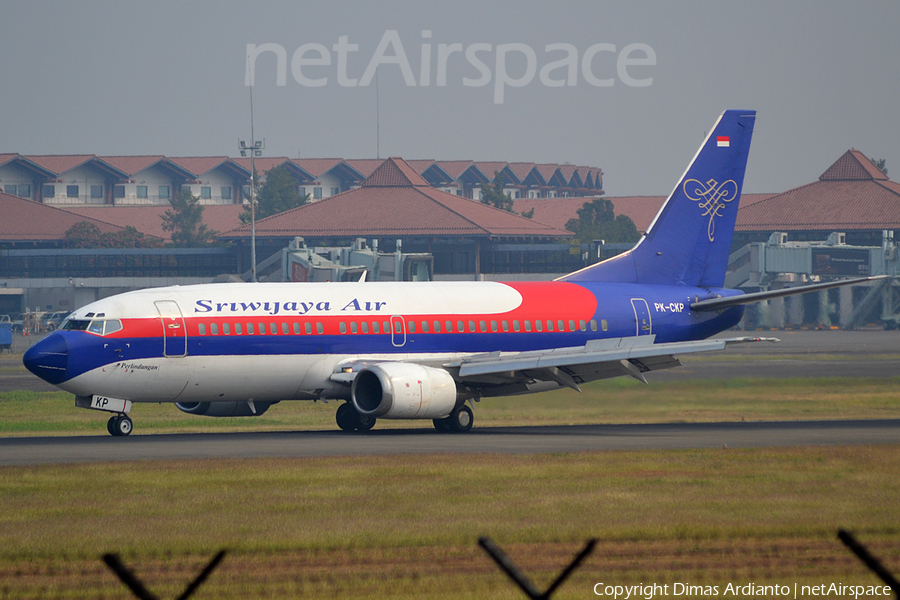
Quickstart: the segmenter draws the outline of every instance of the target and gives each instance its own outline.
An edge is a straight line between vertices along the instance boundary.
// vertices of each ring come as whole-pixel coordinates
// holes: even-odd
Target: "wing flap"
[[[622,375],[623,364],[619,361],[624,361],[644,372],[636,363],[640,363],[648,370],[653,370],[665,364],[676,367],[678,362],[672,355],[677,354],[721,350],[729,340],[720,339],[654,344],[655,335],[592,341],[582,347],[514,353],[500,353],[488,355],[476,355],[445,366],[459,368],[460,379],[500,373],[522,371],[540,371],[555,368],[566,368],[577,373],[581,367],[589,371],[595,369],[602,363],[610,363],[612,368]]]

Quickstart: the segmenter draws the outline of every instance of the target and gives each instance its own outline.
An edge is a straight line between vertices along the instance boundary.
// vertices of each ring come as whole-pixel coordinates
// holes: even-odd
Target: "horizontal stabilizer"
[[[817,291],[883,279],[890,276],[882,275],[878,276],[850,279],[768,291],[702,300],[691,304],[690,308],[695,311],[702,311],[719,310],[731,307],[765,301],[771,299]]]

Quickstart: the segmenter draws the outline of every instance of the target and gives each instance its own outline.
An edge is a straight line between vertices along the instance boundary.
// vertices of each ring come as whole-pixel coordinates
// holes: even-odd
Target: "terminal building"
[[[1,314],[36,306],[44,310],[65,310],[132,287],[209,282],[219,275],[249,274],[249,229],[239,219],[250,175],[250,160],[221,157],[168,157],[24,156],[7,153],[0,160],[0,288]],[[284,165],[297,179],[298,190],[310,195],[311,204],[258,222],[258,262],[270,260],[303,237],[303,247],[314,254],[317,247],[349,247],[362,238],[385,254],[401,251],[429,257],[427,279],[548,279],[583,266],[582,252],[570,244],[565,224],[584,203],[604,195],[601,169],[558,165],[472,161],[256,158],[257,173]],[[858,150],[849,150],[810,184],[780,193],[742,195],[727,286],[756,291],[851,275],[897,275],[894,235],[900,227],[900,187]],[[748,312],[746,327],[855,327],[874,322],[895,326],[900,308],[893,279],[876,284],[774,301]],[[222,243],[215,248],[179,248],[74,250],[66,246],[65,233],[74,223],[87,221],[106,234],[132,227],[164,246],[171,235],[161,229],[161,218],[174,191],[187,185],[205,206],[204,221]],[[617,214],[629,215],[641,233],[650,225],[665,197],[609,197]],[[497,173],[514,202],[513,215],[477,203],[481,184],[490,182]],[[261,275],[275,277],[282,270],[272,263]],[[519,215],[534,211],[531,220]]]

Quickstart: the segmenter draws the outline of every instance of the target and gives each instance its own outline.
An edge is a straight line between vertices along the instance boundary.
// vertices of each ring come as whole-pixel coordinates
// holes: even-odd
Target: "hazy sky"
[[[249,88],[245,85],[248,45],[285,50],[284,85],[280,85],[276,51],[256,56],[253,94],[256,137],[266,139],[266,156],[369,158],[376,157],[376,80],[380,119],[380,156],[569,163],[603,168],[607,195],[667,195],[718,115],[728,107],[759,111],[745,186],[746,192],[778,192],[813,181],[848,148],[857,148],[870,157],[885,158],[892,178],[900,181],[900,1],[606,2],[445,0],[441,2],[177,1],[1,1],[4,26],[0,41],[1,152],[28,154],[92,154],[237,155],[238,140],[250,138]]]

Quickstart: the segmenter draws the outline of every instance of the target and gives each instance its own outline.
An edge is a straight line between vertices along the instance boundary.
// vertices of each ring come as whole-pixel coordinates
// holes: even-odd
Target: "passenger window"
[[[509,325],[508,321],[504,320],[502,322],[502,328],[504,332],[508,332],[509,330]]]
[[[305,333],[308,334],[312,334],[312,323],[310,322],[306,322],[305,325]]]
[[[513,323],[513,329],[515,332],[519,332],[520,330],[520,324],[518,320],[514,320]]]
[[[587,330],[587,326],[585,321],[584,320],[580,320],[579,323],[579,327],[580,331],[585,331]]]
[[[597,330],[597,323],[595,319],[591,319],[590,323],[591,331],[596,332]]]
[[[381,324],[383,325],[382,329],[384,333],[387,333],[391,332],[391,327],[388,321],[385,321]]]
[[[525,320],[524,325],[524,326],[526,332],[531,332],[531,324],[530,320]]]
[[[475,330],[476,326],[474,321],[469,321],[468,324],[469,328],[469,332],[475,332]]]
[[[491,331],[493,332],[497,332],[498,330],[498,324],[496,320],[491,320]]]
[[[565,325],[563,320],[558,320],[557,325],[557,330],[561,332],[565,332]]]
[[[362,333],[367,334],[369,333],[369,326],[367,322],[363,322],[362,321],[361,326]]]
[[[324,328],[321,322],[317,322],[316,325],[316,329],[318,334],[323,334],[324,332]]]
[[[429,331],[429,326],[427,321],[422,321],[421,325],[422,333],[428,333]]]
[[[416,331],[415,321],[410,320],[407,325],[409,333],[415,333]],[[396,325],[397,333],[400,333],[399,329],[400,329],[399,321]]]
[[[223,334],[225,335],[229,335],[231,334],[230,325],[229,323],[223,323]]]
[[[214,323],[213,322],[210,326],[211,331],[212,335],[218,335],[218,324]]]
[[[258,332],[259,330],[260,335],[265,335],[266,331],[266,328],[265,323],[261,323],[260,322]]]
[[[543,330],[543,324],[541,320],[537,320],[535,321],[536,331],[538,332],[542,332]]]
[[[206,325],[202,323],[201,322],[198,326],[199,335],[204,336],[206,335]]]
[[[601,325],[602,331],[608,331],[608,324],[607,320],[603,319],[601,321]]]
[[[433,324],[434,326],[434,332],[437,333],[441,333],[441,326],[439,321],[435,320]]]
[[[376,321],[372,323],[372,329],[373,333],[377,334],[380,333],[380,328],[379,323]]]
[[[402,333],[402,324],[399,320],[394,323],[394,333]]]
[[[275,335],[277,334],[277,324],[273,322],[269,325],[270,334]]]
[[[347,332],[347,330],[346,323],[342,322],[339,325],[339,329],[341,334],[346,334]]]
[[[569,320],[569,331],[575,331],[576,327],[574,320]]]
[[[350,325],[350,329],[352,334],[357,334],[358,332],[358,327],[356,322],[351,322]]]
[[[487,326],[486,321],[482,320],[481,320],[479,324],[480,326],[480,331],[482,332],[486,332],[487,330]]]
[[[300,325],[298,322],[294,322],[293,325],[293,332],[296,336],[301,334],[301,330]],[[285,323],[285,328],[287,327]]]
[[[255,333],[254,327],[252,323],[247,323],[247,335],[254,335]],[[236,323],[235,326],[235,332],[238,336],[242,334],[242,327],[240,323]]]

